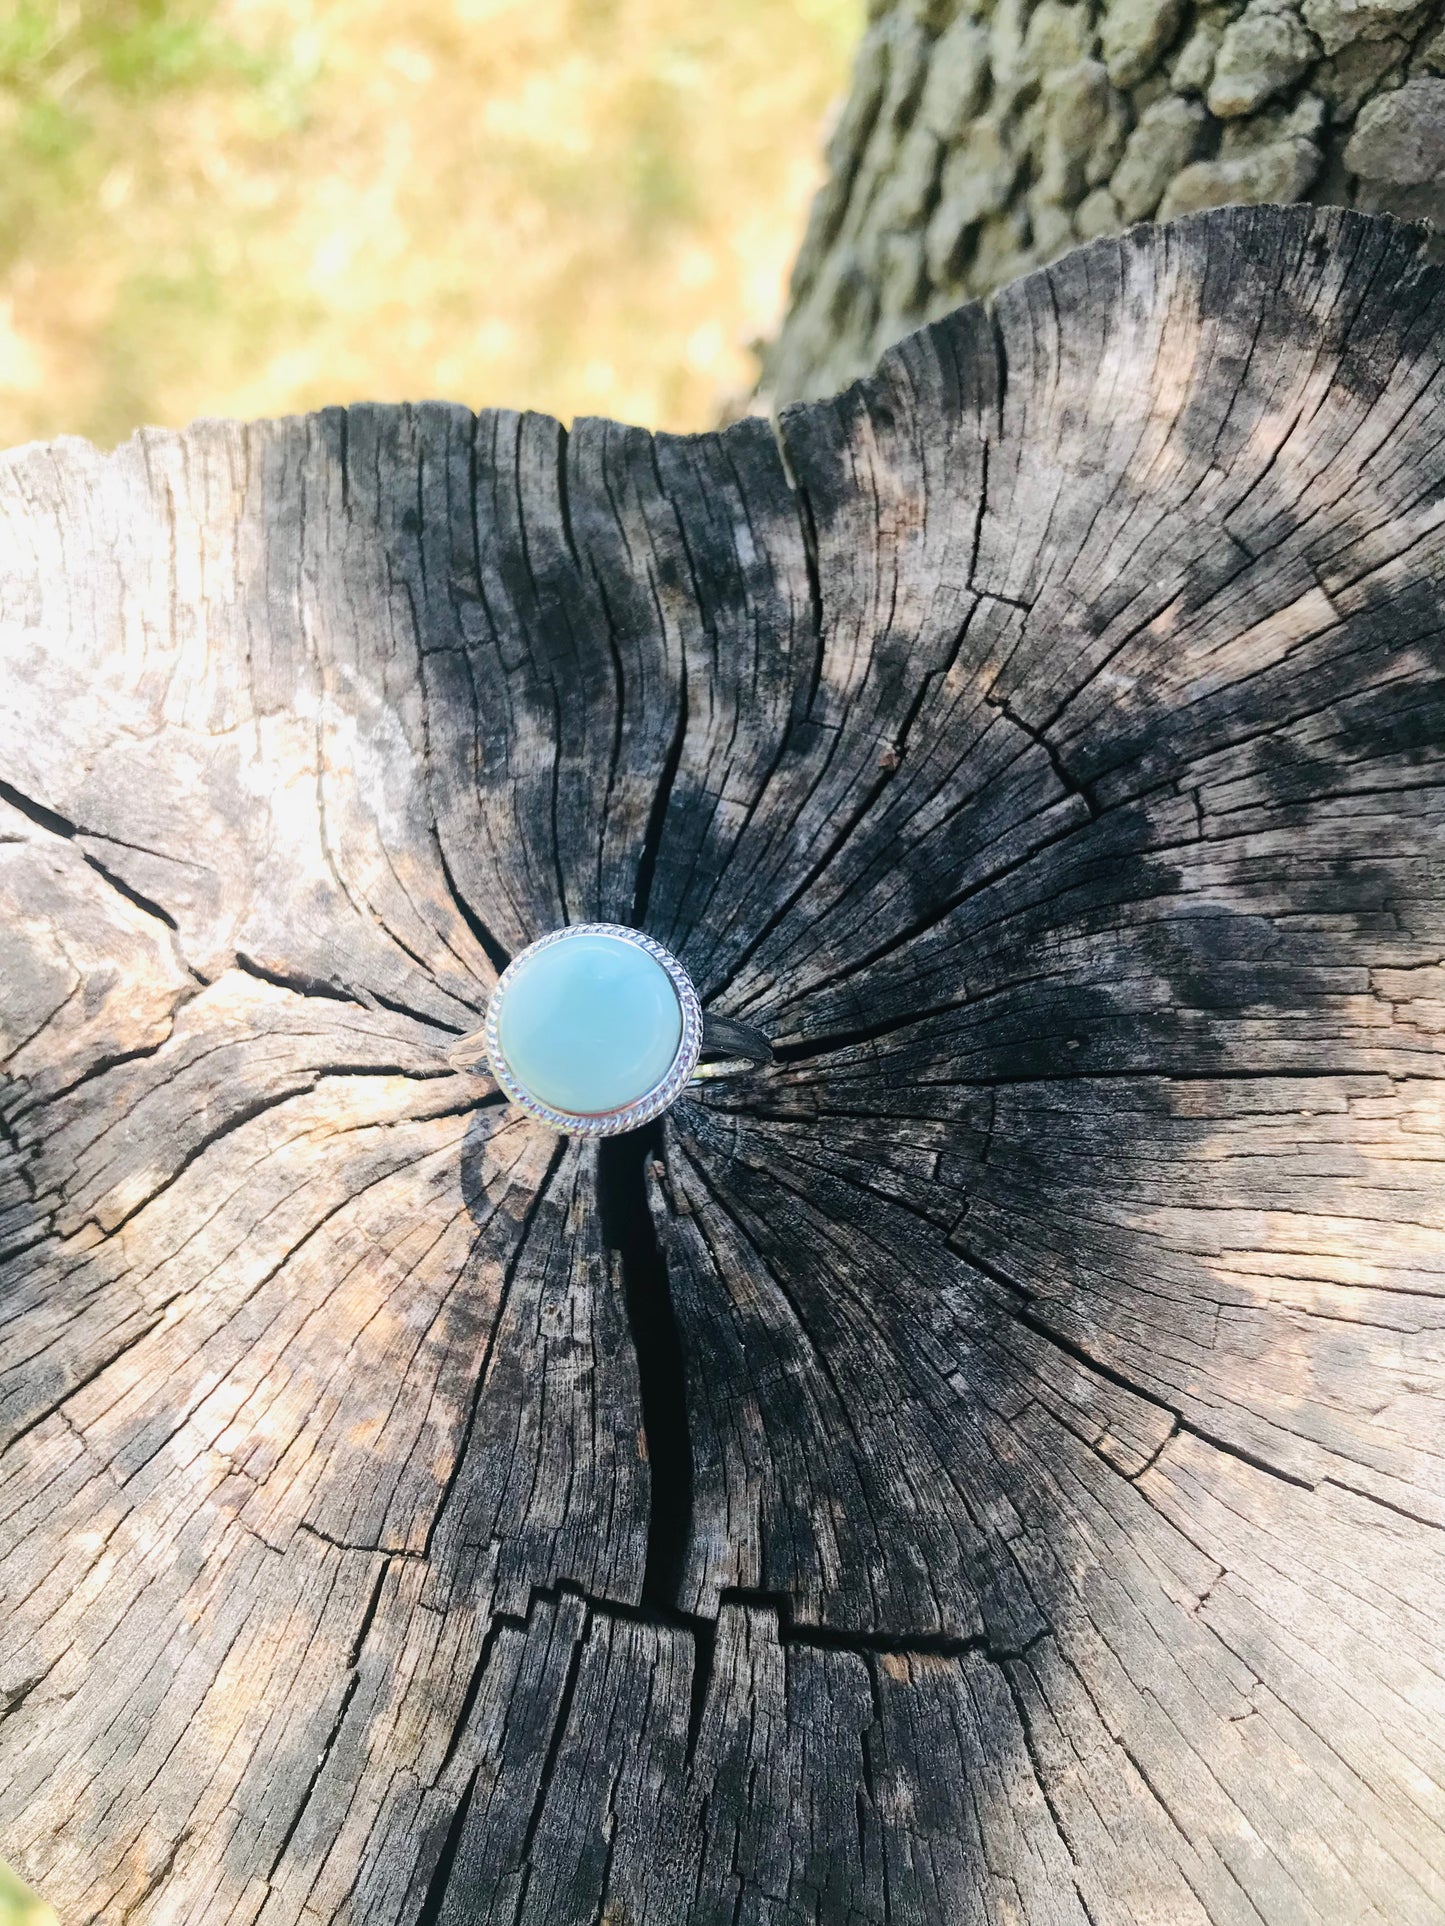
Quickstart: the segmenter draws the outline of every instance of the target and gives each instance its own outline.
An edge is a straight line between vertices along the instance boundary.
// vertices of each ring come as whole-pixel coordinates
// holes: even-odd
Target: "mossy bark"
[[[886,346],[923,323],[1053,260],[1074,245],[1145,219],[1164,219],[1216,205],[1311,201],[1445,223],[1445,0],[1083,0],[874,0],[848,97],[827,149],[828,172],[795,267],[789,313],[765,364],[763,391],[776,403],[825,396],[873,366]]]

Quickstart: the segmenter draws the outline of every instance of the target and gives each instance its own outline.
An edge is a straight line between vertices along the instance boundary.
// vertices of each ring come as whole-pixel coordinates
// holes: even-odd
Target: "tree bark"
[[[1302,202],[1384,211],[1445,226],[1445,4],[1437,0],[982,0],[873,0],[848,99],[827,150],[828,171],[794,270],[789,313],[765,360],[762,389],[775,404],[831,394],[874,365],[887,345],[967,298],[985,296],[1079,243],[1139,222],[1221,205]]]
[[[4,1096],[0,1176],[0,1850],[74,1926],[732,1926],[1138,1926],[1432,1926],[1445,1906],[1445,1162],[1445,277],[1394,222],[1304,208],[1215,214],[1097,244],[908,340],[844,398],[692,439],[429,404],[141,434],[109,457],[70,440],[0,463]],[[643,925],[684,958],[709,1007],[767,1031],[776,1062],[698,1089],[648,1134],[596,1144],[554,1139],[446,1060],[510,953],[551,926],[596,917]]]

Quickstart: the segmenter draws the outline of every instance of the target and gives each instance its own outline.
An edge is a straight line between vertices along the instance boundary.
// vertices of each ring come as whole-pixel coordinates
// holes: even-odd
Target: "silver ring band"
[[[741,1073],[772,1061],[772,1046],[764,1034],[752,1026],[730,1019],[704,1013],[702,1036],[702,1061],[694,1068],[690,1081],[698,1082]]]

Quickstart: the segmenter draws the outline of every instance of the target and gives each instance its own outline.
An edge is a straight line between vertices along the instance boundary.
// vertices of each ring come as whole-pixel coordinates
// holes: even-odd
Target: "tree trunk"
[[[1445,221],[1445,0],[954,0],[874,0],[847,102],[827,151],[828,174],[795,267],[789,314],[766,359],[762,388],[775,403],[832,394],[872,366],[889,343],[971,297],[982,297],[1088,239],[1212,206],[1307,201]]]
[[[72,1926],[733,1926],[841,1926],[1432,1926],[1445,1908],[1445,1163],[1445,284],[1396,224],[1300,208],[1220,213],[1098,244],[911,339],[847,397],[784,416],[785,461],[761,419],[695,439],[427,404],[141,435],[108,457],[70,440],[0,464],[4,1097],[0,1171],[0,1849]],[[552,926],[593,917],[638,923],[684,957],[709,1007],[769,1032],[774,1064],[702,1086],[647,1134],[594,1144],[556,1139],[447,1060],[511,952]]]

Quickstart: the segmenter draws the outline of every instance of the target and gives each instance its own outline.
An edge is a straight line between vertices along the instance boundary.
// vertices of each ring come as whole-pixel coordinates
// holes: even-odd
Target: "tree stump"
[[[5,1152],[0,1171],[0,1849],[72,1926],[787,1923],[1429,1926],[1445,1909],[1445,766],[1445,280],[1392,220],[1304,208],[1219,212],[1101,242],[908,340],[844,397],[692,439],[431,404],[140,435],[108,457],[74,440],[16,451],[3,466]],[[649,1133],[592,1145],[551,1137],[446,1059],[510,954],[548,928],[590,918],[642,925],[684,958],[710,1008],[768,1032],[775,1064],[701,1087]]]

